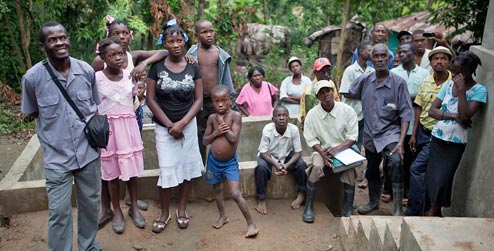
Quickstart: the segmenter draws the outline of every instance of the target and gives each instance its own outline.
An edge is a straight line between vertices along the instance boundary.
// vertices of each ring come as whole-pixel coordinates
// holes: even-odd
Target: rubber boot
[[[303,221],[307,223],[313,223],[314,221],[314,216],[313,203],[315,191],[315,184],[309,181],[308,180],[306,185],[307,189],[305,201],[305,206],[303,216]]]
[[[355,186],[352,186],[348,184],[344,183],[344,193],[343,208],[342,215],[345,217],[350,217],[352,214],[353,205],[355,190]]]
[[[393,215],[396,216],[402,216],[403,214],[403,207],[402,202],[404,191],[403,183],[393,183],[392,186],[394,201],[394,210]]]
[[[359,214],[367,214],[374,210],[379,208],[380,197],[382,188],[382,183],[380,182],[374,182],[369,181],[368,183],[369,197],[369,203],[366,204],[359,207],[357,210]]]

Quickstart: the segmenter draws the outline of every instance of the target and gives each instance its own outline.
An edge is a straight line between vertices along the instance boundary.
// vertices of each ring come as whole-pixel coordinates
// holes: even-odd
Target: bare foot
[[[213,228],[218,229],[222,228],[225,224],[229,223],[229,218],[225,216],[224,217],[220,217],[216,222],[216,223],[212,225]]]
[[[245,238],[253,238],[257,236],[258,232],[259,232],[257,228],[254,224],[249,224],[251,225],[248,225],[247,233],[245,234]]]
[[[365,180],[365,176],[362,180],[362,181],[359,182],[357,186],[362,189],[363,189],[367,188],[368,182],[366,178]]]
[[[292,200],[291,207],[293,209],[298,209],[303,202],[304,202],[305,198],[305,194],[303,192],[299,192],[296,199],[293,202]]]
[[[257,200],[257,207],[256,205],[255,210],[260,214],[265,215],[267,214],[267,210],[266,201],[265,199],[263,200]]]

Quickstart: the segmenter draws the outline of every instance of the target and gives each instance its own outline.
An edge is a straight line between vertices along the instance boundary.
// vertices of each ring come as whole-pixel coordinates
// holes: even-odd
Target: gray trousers
[[[78,229],[78,251],[101,250],[96,240],[96,234],[98,226],[98,222],[100,206],[101,182],[101,174],[100,159],[98,158],[81,169],[75,170],[57,170],[45,169],[46,183],[46,187],[48,195],[49,218],[48,221],[48,242],[49,250],[58,251],[72,251],[73,230],[72,207],[71,201],[72,189],[72,184],[74,181],[76,188],[76,197],[78,212],[78,219],[77,223]]]

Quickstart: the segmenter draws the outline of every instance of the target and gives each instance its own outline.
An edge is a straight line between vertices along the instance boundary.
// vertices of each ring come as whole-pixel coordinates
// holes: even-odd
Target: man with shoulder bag
[[[108,134],[104,124],[103,118],[98,118],[100,123],[91,120],[96,114],[100,99],[95,81],[94,72],[90,65],[69,56],[70,41],[64,26],[54,21],[50,21],[42,25],[38,33],[40,46],[47,57],[45,64],[39,62],[26,72],[22,80],[22,113],[37,119],[37,133],[43,152],[49,212],[48,227],[48,250],[72,250],[73,226],[71,198],[73,182],[76,187],[76,196],[78,211],[78,250],[100,250],[96,237],[98,222],[100,202],[101,182],[100,154],[97,146],[101,147],[106,146],[104,137],[100,144],[91,145],[85,132],[86,122],[91,121],[89,125],[103,126],[97,131]],[[60,88],[56,85],[56,81],[60,82]],[[96,136],[97,141],[101,141],[100,136]],[[68,99],[64,95],[62,89],[66,92]],[[47,69],[52,70],[52,77]],[[72,107],[71,100],[77,109]]]

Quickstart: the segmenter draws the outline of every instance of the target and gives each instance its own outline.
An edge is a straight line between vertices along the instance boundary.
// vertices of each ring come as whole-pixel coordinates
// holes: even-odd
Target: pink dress
[[[133,97],[137,92],[137,87],[126,77],[130,73],[124,70],[124,76],[121,81],[116,82],[109,80],[102,71],[96,72],[96,81],[101,98],[101,103],[98,107],[99,114],[107,114],[111,133],[107,149],[101,149],[101,163],[102,179],[108,181],[113,180],[120,177],[121,180],[126,181],[133,177],[137,177],[144,169],[142,152],[143,148],[143,144],[133,108]]]
[[[265,81],[263,81],[261,85],[260,92],[256,92],[252,87],[250,83],[245,84],[239,94],[236,100],[237,104],[241,105],[245,104],[247,112],[249,112],[250,116],[272,116],[273,109],[272,104],[272,100],[271,96],[277,94],[278,90],[275,86]],[[271,94],[268,87],[271,88]]]

